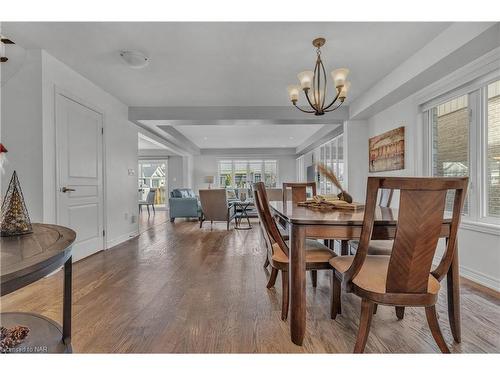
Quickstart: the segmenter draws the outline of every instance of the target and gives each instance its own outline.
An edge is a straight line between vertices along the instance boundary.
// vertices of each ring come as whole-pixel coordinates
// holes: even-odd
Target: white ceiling
[[[296,147],[320,129],[324,125],[309,124],[305,125],[278,125],[274,126],[262,125],[240,125],[236,126],[228,125],[197,125],[173,126],[177,130],[197,146],[202,149],[209,148],[281,148]]]
[[[115,22],[91,23],[87,22],[69,23],[13,23],[3,22],[2,26],[5,35],[27,48],[42,48],[85,76],[128,105],[135,106],[290,106],[285,86],[296,82],[296,73],[313,67],[316,53],[310,41],[320,35],[328,39],[322,54],[327,72],[337,67],[347,67],[351,69],[352,94],[349,100],[361,94],[441,32],[450,23],[359,23],[285,23],[281,22],[263,23],[171,23]],[[118,52],[123,49],[144,51],[151,59],[149,66],[140,70],[131,69],[122,62]]]

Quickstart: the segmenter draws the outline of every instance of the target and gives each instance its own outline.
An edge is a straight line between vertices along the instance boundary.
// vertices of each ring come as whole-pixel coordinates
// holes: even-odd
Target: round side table
[[[0,324],[8,328],[17,325],[29,326],[30,332],[23,342],[9,351],[11,353],[71,353],[71,325],[72,265],[71,250],[77,234],[71,229],[57,225],[41,224],[32,224],[33,233],[24,235],[8,237],[0,237],[0,258],[1,262],[0,281],[0,288],[1,296],[11,293],[38,280],[64,265],[63,320],[62,327],[54,321],[41,315],[24,312],[0,312]]]

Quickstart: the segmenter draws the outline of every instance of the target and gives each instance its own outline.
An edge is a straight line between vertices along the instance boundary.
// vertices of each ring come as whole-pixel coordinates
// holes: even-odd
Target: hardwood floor
[[[168,221],[152,226],[138,237],[107,251],[98,253],[73,265],[73,352],[128,353],[258,353],[349,353],[353,350],[359,321],[360,299],[353,295],[343,295],[342,315],[331,321],[329,311],[330,271],[318,271],[318,288],[312,288],[309,278],[307,288],[307,327],[303,347],[296,346],[290,341],[289,322],[281,322],[281,281],[276,282],[276,289],[266,290],[268,272],[263,269],[264,252],[260,247],[258,226],[249,231],[225,230],[225,223],[214,223],[213,230],[208,226],[200,229],[197,221],[180,220],[173,224]],[[462,344],[453,343],[447,319],[444,284],[437,307],[444,337],[452,352],[500,352],[500,300],[466,282],[462,288]],[[406,308],[404,320],[397,320],[393,307],[380,306],[373,319],[365,353],[440,353],[426,324],[424,308]],[[29,311],[44,314],[60,323],[62,311],[62,271],[1,299],[0,311]]]

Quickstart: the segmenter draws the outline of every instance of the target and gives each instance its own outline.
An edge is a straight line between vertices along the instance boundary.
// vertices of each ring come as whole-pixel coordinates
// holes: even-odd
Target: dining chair
[[[289,247],[288,242],[283,239],[271,214],[265,187],[263,182],[258,182],[253,185],[255,203],[264,234],[264,240],[266,241],[269,252],[269,257],[272,271],[266,288],[273,288],[278,274],[281,270],[282,290],[282,312],[281,316],[282,320],[287,320],[289,305],[289,280],[288,276],[289,262]],[[306,239],[305,243],[306,257],[306,270],[313,271],[330,269],[329,260],[336,255],[334,252],[316,240]]]
[[[289,200],[290,196],[289,191],[291,191],[291,199],[293,204],[297,204],[297,203],[305,201],[307,198],[307,188],[312,188],[312,194],[314,197],[317,193],[316,186],[316,182],[302,182],[286,183],[286,182],[282,184],[283,188],[282,190],[283,194],[282,198],[284,205]]]
[[[282,201],[283,197],[283,190],[280,188],[266,188],[266,192],[267,196],[269,202],[274,201]],[[285,222],[284,224],[276,214],[274,219],[278,221],[278,228],[282,236],[285,240],[289,240],[289,236],[286,229],[285,228]],[[267,268],[270,264],[268,256],[268,251],[266,251],[266,256],[264,266],[264,268]]]
[[[368,252],[369,255],[390,255],[392,251],[393,240],[371,240],[369,245]],[[386,208],[390,207],[392,201],[393,193],[393,189],[379,189],[378,197],[378,206]],[[351,255],[355,255],[356,252],[359,245],[359,240],[350,240],[348,243],[349,251]],[[398,307],[398,305],[395,309],[397,318],[401,320],[404,318],[404,307]],[[375,304],[374,311],[375,315],[377,311],[377,307]]]
[[[368,255],[390,255],[392,248],[393,240],[371,240],[368,250]],[[393,189],[379,189],[379,195],[378,206],[387,208],[391,205],[393,194]],[[355,254],[359,245],[359,240],[350,240],[348,243],[351,255]]]
[[[359,329],[354,349],[354,353],[363,353],[371,324],[374,306],[379,305],[424,307],[428,324],[434,339],[443,353],[450,353],[440,330],[435,305],[437,301],[441,281],[447,273],[456,250],[458,228],[467,188],[468,178],[438,178],[368,177],[367,192],[363,225],[358,249],[355,256],[339,256],[331,259],[330,263],[334,270],[332,281],[332,298],[331,311],[333,320],[341,311],[341,287],[361,297],[361,312]],[[391,255],[368,255],[368,250],[373,231],[375,211],[377,204],[377,193],[380,188],[396,189],[400,191],[399,210]],[[447,194],[448,190],[455,190],[452,217],[445,252],[438,266],[431,270],[433,260],[441,232]]]
[[[144,204],[147,208],[148,214],[148,216],[150,216],[150,212],[149,207],[151,204],[153,211],[154,215],[155,214],[155,210],[154,206],[156,194],[156,189],[152,188],[151,188],[147,195],[145,200],[140,200],[139,203],[139,212],[142,212],[142,207]]]
[[[291,200],[294,205],[307,200],[307,189],[311,187],[312,196],[317,195],[317,189],[316,182],[295,182],[293,183],[283,183],[283,204],[286,205],[288,200],[292,199]],[[311,275],[312,283],[315,288],[317,284],[317,272],[312,270]],[[333,249],[333,244],[332,240],[326,239],[323,244],[328,247]],[[288,236],[287,232],[282,231],[282,235],[284,233]]]

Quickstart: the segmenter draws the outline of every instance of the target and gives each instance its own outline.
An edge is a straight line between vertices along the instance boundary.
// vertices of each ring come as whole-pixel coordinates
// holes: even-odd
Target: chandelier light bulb
[[[348,80],[343,86],[339,95],[339,99],[343,100],[345,99],[350,88],[351,84]]]
[[[289,85],[287,88],[289,96],[289,98],[293,103],[293,101],[297,101],[299,97],[300,87],[297,85]]]
[[[312,87],[312,83],[314,78],[314,72],[312,71],[303,71],[297,75],[298,78],[302,89],[308,89]]]
[[[349,73],[349,69],[345,68],[338,68],[340,69],[336,69],[331,72],[331,76],[334,82],[335,87],[337,88],[344,85],[345,82]]]

